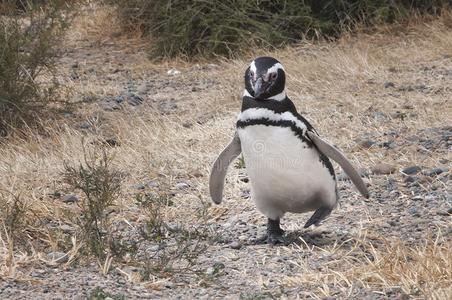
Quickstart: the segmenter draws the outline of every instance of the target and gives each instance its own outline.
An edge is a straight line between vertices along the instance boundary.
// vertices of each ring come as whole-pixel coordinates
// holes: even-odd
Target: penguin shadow
[[[319,247],[321,248],[329,245],[333,245],[338,242],[350,240],[351,236],[346,233],[333,232],[327,231],[319,231],[307,229],[309,230],[305,230],[286,232],[284,236],[284,243],[278,245],[286,246],[293,245],[308,246],[312,247],[313,246]],[[248,245],[261,245],[267,243],[265,235],[254,240],[251,240]]]

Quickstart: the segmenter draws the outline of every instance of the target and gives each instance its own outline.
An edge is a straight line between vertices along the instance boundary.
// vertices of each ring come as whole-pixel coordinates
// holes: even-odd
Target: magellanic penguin
[[[209,186],[212,199],[217,204],[221,203],[225,177],[229,165],[242,151],[251,186],[251,196],[259,211],[268,217],[267,232],[267,243],[272,244],[283,242],[283,231],[280,227],[280,220],[286,212],[299,213],[315,211],[304,227],[318,224],[330,214],[338,202],[337,186],[334,170],[329,158],[333,159],[341,166],[364,197],[369,198],[369,191],[359,175],[348,160],[333,146],[321,138],[309,122],[298,113],[292,101],[287,97],[285,89],[285,71],[280,62],[272,57],[260,57],[255,59],[245,71],[245,87],[241,112],[238,117],[235,134],[232,140],[215,161],[211,172]]]

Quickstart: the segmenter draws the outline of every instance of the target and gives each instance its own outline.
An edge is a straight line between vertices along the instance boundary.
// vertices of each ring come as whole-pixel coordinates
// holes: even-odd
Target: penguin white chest
[[[242,128],[237,128],[248,174],[250,178],[252,197],[260,211],[271,218],[280,217],[286,212],[294,212],[299,213],[314,210],[324,204],[334,205],[336,201],[336,184],[334,179],[320,159],[318,151],[314,148],[310,148],[288,127],[260,125],[253,125]]]

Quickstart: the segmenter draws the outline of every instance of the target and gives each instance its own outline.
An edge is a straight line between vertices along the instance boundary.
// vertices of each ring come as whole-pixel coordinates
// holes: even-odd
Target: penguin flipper
[[[348,159],[337,149],[333,146],[319,137],[316,133],[311,131],[307,131],[307,135],[313,142],[319,150],[325,155],[329,157],[338,163],[350,178],[359,191],[365,198],[369,198],[369,192],[365,184],[356,170],[352,165]]]
[[[220,154],[215,161],[212,168],[209,180],[209,188],[211,197],[214,203],[219,204],[221,203],[225,179],[228,167],[233,160],[241,153],[241,145],[239,137],[237,131],[232,140]]]

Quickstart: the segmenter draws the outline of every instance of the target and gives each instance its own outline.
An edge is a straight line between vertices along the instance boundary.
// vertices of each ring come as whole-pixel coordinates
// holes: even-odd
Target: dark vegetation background
[[[140,31],[148,39],[151,51],[150,58],[157,59],[179,57],[190,59],[201,57],[236,57],[256,47],[265,48],[281,47],[304,39],[320,38],[335,39],[344,31],[349,32],[358,26],[371,29],[375,25],[387,23],[406,22],[421,15],[437,15],[451,5],[451,0],[318,0],[308,1],[286,0],[154,0],[103,0],[118,10],[125,31]],[[54,79],[54,65],[58,52],[56,48],[79,5],[87,1],[43,0],[1,0],[0,5],[0,135],[4,135],[12,128],[27,124],[46,108],[46,114],[53,103],[59,102],[57,90],[58,85]]]

